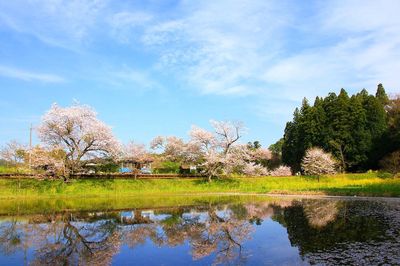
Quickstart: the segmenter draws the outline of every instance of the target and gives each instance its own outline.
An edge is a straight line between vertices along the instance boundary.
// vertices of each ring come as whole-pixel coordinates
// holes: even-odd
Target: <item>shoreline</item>
[[[0,199],[37,198],[70,198],[123,197],[149,197],[157,195],[161,196],[190,195],[258,195],[289,197],[289,196],[308,197],[337,197],[360,198],[364,197],[377,198],[395,198],[400,197],[400,178],[381,178],[375,173],[365,173],[363,174],[345,174],[320,177],[319,181],[315,178],[304,176],[276,177],[258,177],[236,178],[236,177],[216,179],[210,182],[201,179],[187,178],[165,179],[79,179],[66,182],[59,180],[13,179],[0,179]]]
[[[0,196],[0,200],[24,200],[28,199],[39,200],[52,200],[85,199],[91,200],[92,199],[105,199],[114,198],[118,199],[139,198],[148,198],[150,199],[155,197],[159,198],[168,197],[193,197],[222,196],[226,197],[233,196],[254,196],[259,197],[282,198],[294,198],[317,199],[335,199],[358,200],[387,200],[400,201],[400,196],[361,196],[355,195],[351,196],[347,195],[328,195],[317,193],[312,193],[312,191],[307,191],[307,193],[276,193],[234,192],[200,192],[192,193],[188,192],[184,193],[141,193],[125,195],[118,195],[105,194],[97,196],[86,196],[82,195],[74,196],[63,195],[57,196],[10,196],[12,197],[4,196]]]

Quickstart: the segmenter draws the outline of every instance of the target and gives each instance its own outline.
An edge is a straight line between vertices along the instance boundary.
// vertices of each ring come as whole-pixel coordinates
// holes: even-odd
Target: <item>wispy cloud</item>
[[[46,73],[41,73],[33,72],[16,68],[5,66],[0,65],[0,76],[28,81],[38,81],[48,83],[56,83],[65,82],[64,78],[60,76]]]
[[[86,40],[95,28],[100,13],[106,5],[106,0],[74,0],[68,1],[38,0],[28,1],[17,0],[13,1],[0,1],[0,23],[9,27],[18,32],[29,34],[50,45],[72,50],[77,49],[77,46]]]
[[[138,35],[134,32],[139,28],[150,22],[154,16],[145,12],[134,11],[136,12],[128,11],[122,11],[111,15],[108,20],[109,25],[111,28],[111,33],[114,38],[123,43],[129,43],[132,39],[133,36]]]
[[[141,69],[137,69],[126,65],[118,67],[107,66],[100,67],[94,72],[87,73],[90,77],[98,81],[115,90],[125,90],[135,92],[144,92],[154,90],[163,90],[164,87],[155,79],[153,74],[148,70]]]
[[[159,54],[158,69],[163,72],[169,72],[183,82],[205,94],[228,95],[261,95],[264,99],[269,97],[295,100],[299,101],[304,96],[311,97],[344,87],[358,89],[365,87],[370,88],[383,81],[389,89],[400,86],[396,73],[400,68],[400,20],[395,10],[399,3],[395,1],[385,1],[378,3],[374,1],[350,1],[343,3],[332,1],[322,4],[316,2],[310,4],[314,13],[305,19],[306,8],[282,1],[276,2],[254,1],[250,4],[244,4],[239,1],[203,2],[181,4],[181,15],[172,19],[152,20],[142,24],[144,31],[141,42]]]
[[[163,21],[149,25],[146,29],[142,40],[143,44],[151,47],[160,54],[159,68],[177,73],[178,78],[205,94],[234,95],[252,94],[258,92],[261,70],[265,68],[273,55],[277,53],[281,47],[280,29],[289,23],[290,19],[285,4],[279,5],[273,2],[253,1],[251,5],[245,4],[238,1],[225,1],[209,2],[203,1],[187,3],[182,6],[182,16],[176,19]],[[276,14],[281,14],[278,19]]]
[[[247,97],[265,115],[286,115],[292,112],[292,106],[305,96],[312,98],[343,87],[358,90],[364,87],[371,89],[382,81],[389,92],[393,92],[400,87],[398,76],[400,69],[400,17],[397,13],[400,8],[400,2],[395,0],[373,1],[311,1],[304,3],[293,1],[272,1],[256,0],[248,2],[227,0],[213,1],[179,1],[167,7],[151,2],[144,4],[124,2],[117,4],[104,0],[82,0],[64,1],[40,0],[22,1],[3,1],[0,5],[0,23],[18,32],[34,36],[45,43],[69,49],[87,43],[102,44],[93,49],[107,54],[91,55],[96,59],[89,62],[102,62],[109,67],[106,71],[97,66],[87,68],[96,69],[87,79],[104,81],[114,86],[135,90],[139,89],[162,88],[163,81],[207,95]],[[60,77],[14,69],[2,68],[0,74],[28,80],[59,80]],[[288,104],[288,109],[265,103],[272,101]],[[180,93],[176,88],[168,88],[175,93]],[[122,64],[136,67],[118,67]]]

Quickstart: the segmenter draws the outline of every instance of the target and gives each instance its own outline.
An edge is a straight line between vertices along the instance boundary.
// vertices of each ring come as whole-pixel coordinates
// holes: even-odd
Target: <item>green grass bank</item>
[[[377,196],[396,197],[400,196],[400,178],[381,178],[375,173],[365,173],[363,174],[345,174],[321,177],[319,182],[316,178],[302,176],[280,177],[256,177],[234,178],[214,180],[210,183],[200,179],[156,179],[146,180],[116,179],[98,180],[94,179],[78,180],[71,180],[68,184],[60,180],[52,181],[46,180],[42,181],[30,179],[0,179],[0,199],[27,198],[54,198],[83,197],[87,198],[94,197],[119,197],[149,195],[172,195],[214,193],[266,193],[289,194],[307,194],[361,196]]]

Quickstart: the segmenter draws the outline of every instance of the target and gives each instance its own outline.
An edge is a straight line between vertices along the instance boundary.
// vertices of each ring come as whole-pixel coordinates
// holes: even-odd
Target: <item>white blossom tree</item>
[[[318,181],[320,175],[328,174],[332,174],[336,173],[336,168],[335,170],[336,163],[332,155],[317,147],[315,147],[307,150],[301,164],[303,170],[306,175],[318,176]]]
[[[251,155],[251,159],[255,161],[266,161],[271,159],[272,157],[272,153],[269,149],[263,148],[259,147],[261,148],[259,148],[252,150],[250,148]]]
[[[15,140],[11,140],[11,141],[7,143],[1,148],[0,153],[0,158],[1,158],[8,162],[12,164],[18,164],[23,163],[26,150],[26,146],[20,143]]]
[[[291,176],[292,174],[291,168],[287,166],[283,165],[282,165],[269,172],[269,175],[274,176]]]
[[[186,151],[186,144],[183,139],[173,136],[163,137],[165,136],[158,136],[152,140],[150,144],[150,148],[154,150],[158,149],[163,151],[163,154],[167,160],[174,161],[174,162],[181,161],[184,159]]]
[[[120,159],[125,160],[131,160],[137,163],[143,164],[153,160],[152,156],[144,144],[136,143],[132,141],[127,144],[123,146],[122,153],[120,156]],[[134,175],[135,173],[135,179],[139,173],[139,169],[133,169]]]
[[[57,104],[53,104],[49,111],[42,117],[42,122],[38,129],[38,134],[41,141],[52,147],[58,147],[66,151],[65,162],[66,168],[71,173],[79,171],[84,164],[83,159],[111,156],[118,154],[120,147],[119,143],[113,135],[111,128],[97,118],[96,112],[90,106],[75,104],[70,107],[63,108],[58,106]]]
[[[198,153],[197,158],[201,158],[203,169],[210,182],[213,176],[217,176],[221,173],[231,173],[237,168],[243,168],[245,163],[245,159],[248,158],[248,154],[246,153],[241,145],[237,145],[237,142],[241,137],[244,132],[244,128],[242,123],[235,122],[217,121],[212,120],[210,122],[214,129],[214,133],[193,125],[189,134],[191,138],[189,144],[197,148]]]
[[[122,152],[122,156],[120,156],[124,159],[129,159],[134,160],[134,161],[143,163],[148,161],[152,159],[152,157],[148,150],[147,150],[145,145],[140,143],[136,143],[132,141],[125,145],[124,146]]]
[[[199,165],[203,172],[208,178],[209,182],[214,177],[224,174],[228,175],[234,173],[253,175],[266,175],[269,171],[257,162],[264,160],[269,160],[271,157],[271,152],[267,149],[259,148],[255,149],[251,149],[246,145],[240,144],[239,141],[246,130],[241,122],[219,121],[210,120],[213,130],[212,132],[194,125],[189,132],[190,140],[187,142],[180,138],[174,137],[167,137],[157,136],[151,143],[151,149],[161,149],[165,157],[170,160]]]
[[[220,121],[211,120],[210,122],[214,129],[215,133],[216,140],[219,142],[219,146],[222,148],[224,153],[227,154],[232,145],[238,141],[242,136],[245,131],[245,130],[244,126],[242,122]]]
[[[64,174],[65,168],[65,151],[60,149],[55,149],[40,147],[41,146],[36,146],[30,150],[31,166],[35,169],[40,169],[44,170],[49,174]]]
[[[243,173],[249,176],[264,176],[269,175],[269,172],[267,168],[261,165],[254,162],[248,162],[244,165],[243,172]]]

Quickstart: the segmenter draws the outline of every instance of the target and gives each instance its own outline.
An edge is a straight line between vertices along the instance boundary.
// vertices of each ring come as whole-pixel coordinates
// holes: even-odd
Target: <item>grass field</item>
[[[216,193],[268,193],[291,194],[349,195],[366,196],[381,196],[396,197],[400,196],[400,178],[379,178],[376,173],[366,173],[362,174],[345,174],[321,177],[319,182],[316,178],[302,176],[280,177],[253,177],[212,180],[211,184],[201,179],[158,179],[144,180],[116,179],[98,180],[94,179],[78,180],[71,180],[68,184],[60,180],[52,181],[46,180],[42,181],[30,179],[0,179],[0,198],[43,198],[66,197],[118,197],[148,195],[170,195]]]
[[[10,166],[0,165],[0,173],[25,173],[29,171],[26,169],[22,169],[19,167]]]

